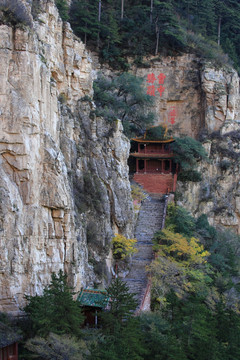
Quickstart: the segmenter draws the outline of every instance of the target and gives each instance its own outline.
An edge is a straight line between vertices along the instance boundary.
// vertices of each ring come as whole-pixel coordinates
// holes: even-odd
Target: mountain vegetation
[[[45,288],[42,296],[28,297],[28,305],[24,308],[29,320],[23,322],[24,343],[29,352],[23,354],[23,348],[20,349],[20,357],[26,359],[36,357],[40,360],[45,359],[72,360],[76,359],[97,360],[147,360],[151,359],[168,360],[238,360],[240,355],[240,326],[239,278],[240,266],[239,257],[240,247],[239,236],[227,231],[216,229],[210,225],[205,214],[195,219],[182,207],[171,204],[168,208],[166,226],[163,231],[156,233],[154,249],[156,253],[156,257],[149,269],[152,277],[152,311],[136,316],[134,312],[136,308],[136,302],[125,283],[119,277],[115,278],[107,289],[107,293],[110,300],[108,310],[101,313],[101,328],[81,328],[82,318],[77,302],[72,299],[71,291],[67,284],[67,278],[63,273],[53,274],[50,285]]]
[[[107,78],[101,75],[100,74],[94,84],[94,100],[97,107],[95,112],[97,116],[102,116],[109,122],[119,119],[122,121],[124,132],[128,137],[138,134],[144,134],[146,127],[152,124],[155,117],[155,113],[151,111],[151,107],[154,103],[154,99],[147,94],[143,86],[144,79],[136,76],[127,72],[123,72],[122,74],[114,76],[112,79]]]
[[[180,137],[174,137],[175,141],[171,144],[171,148],[174,153],[174,162],[180,166],[180,172],[178,180],[183,181],[192,181],[194,182],[201,181],[202,178],[200,172],[196,170],[198,162],[201,160],[208,160],[207,154],[204,148],[200,142],[190,137],[186,136]]]
[[[81,335],[80,327],[83,322],[84,318],[78,305],[73,299],[73,293],[71,289],[67,284],[67,276],[60,270],[58,275],[54,273],[52,275],[50,285],[45,288],[42,296],[38,295],[32,296],[26,296],[27,304],[24,309],[25,313],[28,315],[30,323],[31,334],[46,337],[51,333],[60,334],[58,335],[67,334],[72,335],[77,337]]]
[[[141,66],[149,66],[142,60],[145,55],[176,55],[186,52],[194,53],[203,58],[210,60],[218,65],[225,65],[228,60],[227,53],[234,67],[240,72],[240,4],[238,0],[205,0],[201,1],[189,0],[143,0],[139,2],[132,0],[126,2],[109,0],[104,1],[98,0],[73,0],[70,9],[66,0],[54,0],[63,21],[69,21],[75,33],[91,48],[98,51],[102,61],[108,62],[112,67],[124,70],[130,68],[126,57],[133,57],[135,63]],[[21,24],[32,26],[32,22],[23,0],[3,0],[0,5],[0,23],[15,25]],[[32,15],[36,19],[41,11],[41,6],[37,0],[32,0]]]
[[[205,214],[195,219],[183,207],[169,204],[165,229],[155,234],[154,245],[156,256],[149,268],[152,279],[152,295],[151,312],[135,316],[136,302],[134,296],[120,278],[115,278],[107,289],[107,294],[110,299],[108,310],[101,312],[101,328],[81,328],[83,318],[77,301],[73,301],[71,289],[67,286],[67,277],[61,272],[57,275],[53,273],[50,285],[45,288],[42,296],[27,297],[28,303],[24,310],[28,317],[22,323],[22,331],[25,336],[23,342],[27,351],[20,347],[20,358],[29,359],[36,357],[40,360],[44,359],[69,360],[79,359],[88,360],[126,360],[130,359],[141,360],[157,359],[162,360],[238,360],[240,355],[240,305],[239,286],[240,264],[239,258],[240,248],[239,236],[228,231],[215,228],[209,224]]]
[[[182,52],[192,52],[204,58],[210,59],[216,63],[224,65],[228,59],[223,53],[228,54],[235,67],[239,70],[240,62],[240,5],[238,0],[205,0],[201,1],[189,0],[157,0],[147,1],[143,0],[139,2],[131,0],[126,2],[109,0],[105,1],[95,0],[73,0],[70,12],[70,22],[76,34],[81,37],[84,42],[95,49],[97,48],[103,61],[107,61],[114,67],[125,69],[129,66],[126,57],[134,57],[136,63],[144,66],[143,55],[176,55]],[[58,0],[59,3],[65,0]]]

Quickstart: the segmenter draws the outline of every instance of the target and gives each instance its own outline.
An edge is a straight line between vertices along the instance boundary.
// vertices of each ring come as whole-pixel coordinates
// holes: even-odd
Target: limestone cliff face
[[[197,138],[203,130],[210,132],[219,130],[223,125],[227,121],[235,122],[240,119],[239,77],[236,71],[231,68],[217,70],[210,64],[203,64],[200,59],[191,54],[174,57],[167,57],[159,59],[154,58],[144,59],[149,68],[135,68],[136,75],[146,78],[146,92],[149,91],[151,95],[155,97],[157,119],[158,123],[165,123],[169,129],[173,130],[175,134],[185,134]],[[156,80],[150,82],[152,73]],[[152,85],[155,89],[150,89]],[[154,90],[154,94],[150,91]]]
[[[41,293],[43,287],[49,282],[51,273],[65,268],[76,291],[80,290],[81,286],[104,283],[108,280],[111,263],[109,244],[114,231],[118,231],[132,236],[132,205],[128,175],[127,161],[129,149],[129,142],[122,133],[121,125],[117,121],[113,126],[105,123],[103,119],[95,117],[92,112],[94,105],[89,101],[80,101],[85,96],[92,97],[92,82],[93,72],[91,59],[81,41],[74,36],[68,25],[63,25],[53,1],[43,1],[39,21],[33,22],[32,28],[20,29],[4,25],[0,26],[0,192],[1,199],[0,210],[0,278],[1,288],[0,311],[17,312],[23,304],[23,295]]]

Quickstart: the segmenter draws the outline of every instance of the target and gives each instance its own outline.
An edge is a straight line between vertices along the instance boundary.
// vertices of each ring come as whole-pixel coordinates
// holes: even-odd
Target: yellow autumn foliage
[[[178,233],[175,233],[168,229],[163,229],[158,237],[159,245],[158,243],[159,255],[164,256],[169,256],[172,260],[183,261],[186,265],[195,264],[201,264],[205,262],[206,257],[210,255],[209,251],[204,250],[204,248],[197,238],[192,237],[189,239]]]
[[[115,235],[112,240],[112,244],[113,256],[115,259],[125,259],[126,257],[131,255],[137,252],[138,251],[135,247],[135,245],[137,241],[136,239],[128,239],[124,236],[120,234],[115,234]]]

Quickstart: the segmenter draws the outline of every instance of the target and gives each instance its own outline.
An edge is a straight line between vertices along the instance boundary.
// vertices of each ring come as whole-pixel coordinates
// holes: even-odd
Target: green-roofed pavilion
[[[82,289],[77,299],[77,300],[82,308],[85,316],[85,321],[84,325],[87,326],[93,326],[97,327],[98,325],[98,314],[107,307],[109,299],[109,297],[106,291],[102,290],[86,288],[87,289]]]
[[[108,302],[109,298],[106,291],[105,290],[91,289],[90,289],[86,288],[88,289],[82,289],[77,299],[79,302],[81,306],[85,306],[97,308],[101,308],[102,309],[106,307]]]

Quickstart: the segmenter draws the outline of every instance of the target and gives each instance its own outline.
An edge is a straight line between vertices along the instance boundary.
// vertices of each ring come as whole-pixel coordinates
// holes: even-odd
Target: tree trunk
[[[99,24],[101,20],[101,0],[99,0],[99,5],[98,18]]]
[[[218,48],[220,45],[221,31],[221,16],[219,16],[218,21]]]
[[[123,19],[124,11],[124,0],[121,0],[121,21]]]
[[[158,21],[158,17],[156,20],[155,26],[156,24],[156,44],[155,53],[155,57],[158,53],[159,47],[159,39],[160,31],[159,27],[157,23]]]
[[[84,43],[86,46],[87,42],[87,32],[85,32],[84,35]],[[86,27],[87,29],[87,25],[86,23]]]
[[[98,15],[98,21],[99,23],[98,28],[99,26],[97,41],[97,48],[99,51],[100,43],[100,30],[101,14],[101,0],[99,0],[99,4]]]
[[[153,0],[151,0],[150,14],[150,23],[152,23],[153,17]]]

